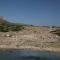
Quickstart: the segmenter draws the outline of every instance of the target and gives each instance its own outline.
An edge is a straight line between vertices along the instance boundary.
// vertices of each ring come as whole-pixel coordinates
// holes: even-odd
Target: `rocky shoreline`
[[[21,48],[0,48],[0,52],[8,52],[13,53],[17,51],[28,51],[39,52],[43,51],[47,52],[51,52],[60,53],[60,48],[51,48],[53,47],[49,48],[44,48],[34,47],[30,48],[32,47],[22,47],[21,45]]]
[[[60,36],[57,36],[57,35],[50,33],[50,29],[47,28],[39,28],[39,27],[27,27],[26,30],[23,30],[18,32],[5,32],[3,33],[3,32],[0,32],[0,51],[10,51],[11,50],[51,51],[51,52],[60,52],[60,48],[57,47],[60,46]],[[51,46],[55,44],[55,46]],[[57,46],[55,47],[55,46]],[[59,44],[59,45],[58,44]]]

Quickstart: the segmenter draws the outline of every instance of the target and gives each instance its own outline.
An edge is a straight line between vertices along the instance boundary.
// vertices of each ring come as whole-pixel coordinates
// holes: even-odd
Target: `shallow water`
[[[0,60],[60,60],[60,53],[56,53],[48,52],[38,52],[26,51],[16,51],[14,52],[0,52]]]

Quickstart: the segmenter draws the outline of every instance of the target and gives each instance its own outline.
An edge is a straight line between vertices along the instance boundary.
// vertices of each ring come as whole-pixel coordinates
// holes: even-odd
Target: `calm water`
[[[49,52],[51,53],[47,52],[38,52],[26,51],[17,51],[13,52],[0,52],[0,60],[60,60],[60,54],[59,53],[55,53]]]

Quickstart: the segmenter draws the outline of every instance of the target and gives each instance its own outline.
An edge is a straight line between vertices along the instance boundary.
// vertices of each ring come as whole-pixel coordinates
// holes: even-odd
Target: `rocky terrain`
[[[60,51],[60,36],[50,33],[51,30],[54,30],[49,28],[43,27],[25,27],[27,28],[21,31],[15,32],[9,31],[11,32],[0,32],[0,49],[25,49],[38,50],[53,50],[56,51],[54,50],[58,51],[56,50]]]
[[[54,51],[60,51],[60,29],[55,31],[53,31],[57,28],[51,28],[43,26],[44,27],[40,26],[27,25],[21,24],[11,23],[4,20],[4,18],[0,18],[0,50],[3,50],[7,49],[5,50],[12,49],[20,49],[18,50],[23,49],[27,50],[25,49],[33,50],[40,50],[38,51],[43,50],[48,50],[51,51],[49,50]]]

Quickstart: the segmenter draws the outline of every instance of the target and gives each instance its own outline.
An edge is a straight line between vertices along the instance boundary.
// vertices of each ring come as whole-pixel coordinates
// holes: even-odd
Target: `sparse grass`
[[[37,30],[35,31],[39,30],[43,30],[48,29],[47,27],[37,26],[33,26],[35,27],[31,27],[33,31]]]
[[[49,43],[48,47],[60,48],[60,43]]]

